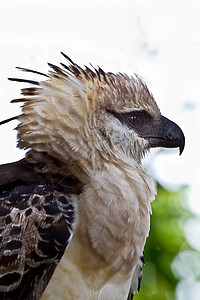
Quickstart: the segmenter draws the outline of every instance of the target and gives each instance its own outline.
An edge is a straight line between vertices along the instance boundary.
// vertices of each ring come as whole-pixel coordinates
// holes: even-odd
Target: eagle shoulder
[[[46,174],[40,174],[33,170],[33,166],[24,160],[0,166],[0,299],[37,299],[41,296],[51,277],[56,267],[71,239],[73,232],[73,226],[75,215],[75,208],[72,193],[78,193],[72,183],[73,181],[55,174],[51,176]]]

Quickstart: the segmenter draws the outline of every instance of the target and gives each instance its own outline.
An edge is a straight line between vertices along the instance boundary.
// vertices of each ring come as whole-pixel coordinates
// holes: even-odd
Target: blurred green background
[[[200,258],[198,253],[190,247],[184,235],[183,229],[187,220],[193,217],[192,213],[187,208],[187,202],[186,195],[187,187],[182,187],[174,191],[167,190],[158,183],[157,186],[157,198],[152,204],[151,229],[145,248],[145,260],[146,262],[143,269],[143,275],[140,292],[134,296],[134,300],[176,300],[176,288],[178,283],[182,280],[184,280],[184,275],[188,277],[188,269],[190,274],[194,279],[200,274],[195,274],[194,258],[196,254],[196,261],[200,264]]]

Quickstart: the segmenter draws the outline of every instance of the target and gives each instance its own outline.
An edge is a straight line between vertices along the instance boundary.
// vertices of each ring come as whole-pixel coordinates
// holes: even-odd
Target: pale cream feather
[[[81,68],[79,68],[80,73],[78,77],[67,71],[65,76],[51,72],[48,80],[40,83],[41,89],[38,94],[27,98],[23,107],[23,112],[19,119],[21,123],[18,127],[19,146],[31,150],[27,156],[38,161],[41,152],[46,152],[51,156],[59,160],[63,165],[61,173],[74,174],[84,185],[83,191],[77,198],[77,216],[72,240],[57,268],[44,294],[42,299],[77,299],[120,300],[127,299],[132,277],[139,258],[142,252],[149,232],[151,207],[149,202],[154,199],[156,191],[153,181],[143,170],[141,164],[141,159],[145,151],[145,140],[123,125],[106,111],[113,109],[117,112],[127,112],[133,110],[144,109],[154,116],[159,115],[159,110],[152,96],[143,82],[138,76],[130,77],[123,75],[106,74],[97,76],[85,75]]]

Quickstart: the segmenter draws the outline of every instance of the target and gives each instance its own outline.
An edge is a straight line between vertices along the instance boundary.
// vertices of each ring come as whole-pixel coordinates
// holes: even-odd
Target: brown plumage
[[[50,64],[51,70],[48,75],[35,71],[19,68],[22,70],[44,76],[45,80],[40,82],[23,79],[10,79],[30,83],[35,86],[21,89],[23,97],[12,102],[23,102],[22,115],[0,122],[2,124],[15,118],[19,119],[18,132],[18,146],[28,150],[24,159],[14,163],[0,166],[0,299],[6,299],[83,299],[114,300],[131,298],[134,292],[139,289],[142,274],[143,250],[149,231],[151,207],[150,203],[155,197],[155,186],[153,181],[144,171],[141,164],[141,159],[150,147],[179,147],[181,153],[184,147],[184,136],[181,130],[176,124],[162,116],[155,101],[144,82],[136,75],[129,77],[124,74],[105,73],[102,69],[81,68],[64,54],[69,65],[61,64],[63,68]]]

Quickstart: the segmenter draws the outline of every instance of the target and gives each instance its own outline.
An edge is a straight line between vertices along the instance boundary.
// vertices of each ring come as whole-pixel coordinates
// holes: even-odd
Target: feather
[[[9,118],[2,121],[0,121],[0,125],[6,124],[7,123],[13,120],[17,120],[18,118],[18,116],[14,116],[14,117]]]
[[[15,99],[11,100],[11,103],[14,103],[25,102],[31,99],[27,98],[17,98],[19,99]]]
[[[36,85],[40,85],[38,81],[30,80],[26,79],[14,78],[8,78],[8,80],[13,81],[19,82],[23,82],[32,84]]]
[[[29,88],[25,88],[21,89],[21,93],[26,96],[30,96],[39,95],[41,93],[42,89],[43,88],[39,88],[31,87]]]
[[[71,65],[75,65],[75,63],[68,57],[70,56],[68,56],[62,52],[61,53],[68,61]]]
[[[27,72],[33,73],[44,76],[49,78],[49,76],[47,74],[33,70],[25,68],[19,67],[15,67],[18,69],[22,71]]]
[[[67,75],[62,69],[57,66],[54,65],[50,63],[47,64],[57,73],[55,74],[63,75],[61,76],[67,77]]]
[[[66,193],[69,184],[69,192],[71,183],[66,178],[62,183],[62,187],[52,176],[50,182],[47,176],[42,176],[33,171],[32,165],[23,160],[13,164],[9,164],[0,166],[0,210],[1,214],[0,227],[1,231],[0,236],[1,243],[0,254],[1,275],[0,280],[0,299],[6,299],[13,296],[16,299],[39,299],[52,275],[55,268],[71,238],[72,232],[72,225],[74,221],[74,207],[69,198],[63,193],[63,186]],[[41,284],[37,287],[39,280]]]

